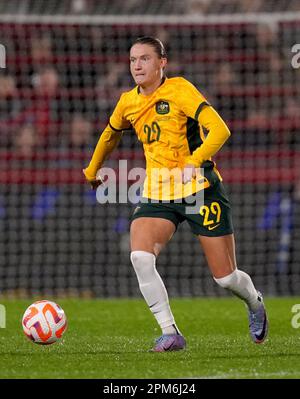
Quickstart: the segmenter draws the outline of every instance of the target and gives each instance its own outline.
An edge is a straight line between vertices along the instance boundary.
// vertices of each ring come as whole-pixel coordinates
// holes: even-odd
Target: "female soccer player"
[[[186,220],[201,244],[213,277],[217,284],[229,290],[244,301],[248,307],[250,333],[254,342],[259,343],[264,341],[267,334],[268,322],[262,296],[255,288],[249,275],[236,268],[235,247],[230,205],[223,187],[222,179],[211,157],[218,152],[230,135],[228,128],[220,116],[193,85],[182,77],[168,78],[163,74],[168,61],[163,44],[155,37],[141,37],[136,40],[130,50],[130,71],[137,86],[130,91],[122,94],[110,119],[98,142],[89,165],[84,171],[84,175],[95,189],[102,181],[95,176],[105,160],[118,143],[123,132],[132,126],[143,145],[146,161],[146,178],[144,184],[143,199],[133,214],[130,232],[131,240],[131,261],[136,273],[141,292],[162,330],[162,336],[157,339],[152,350],[156,352],[173,351],[185,348],[186,342],[175,322],[169,303],[167,291],[161,278],[156,269],[156,258],[175,232],[179,223]],[[191,197],[199,207],[196,213],[187,211]],[[197,201],[198,197],[203,200],[201,204]]]

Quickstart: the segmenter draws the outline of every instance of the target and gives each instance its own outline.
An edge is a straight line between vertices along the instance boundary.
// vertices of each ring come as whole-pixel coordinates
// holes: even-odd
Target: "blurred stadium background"
[[[142,35],[155,35],[165,43],[169,58],[168,77],[182,75],[193,82],[225,119],[233,134],[216,159],[231,198],[236,234],[238,265],[251,274],[257,286],[267,295],[293,295],[300,291],[300,112],[300,68],[292,68],[292,46],[300,41],[300,2],[296,0],[176,0],[172,1],[120,0],[63,0],[59,1],[11,0],[0,2],[0,42],[6,47],[6,69],[0,69],[0,292],[3,296],[20,298],[35,295],[98,297],[139,296],[138,285],[129,260],[129,217],[135,207],[130,204],[100,205],[83,178],[82,172],[121,92],[132,87],[128,64],[128,49],[135,38]],[[212,280],[198,243],[187,226],[182,225],[158,260],[158,267],[171,296],[227,295]],[[133,133],[127,133],[107,165],[118,169],[118,159],[127,159],[130,166],[143,166],[143,149]]]

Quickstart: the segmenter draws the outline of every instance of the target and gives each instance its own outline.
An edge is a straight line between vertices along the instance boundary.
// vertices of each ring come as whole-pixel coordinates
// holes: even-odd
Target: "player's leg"
[[[259,307],[260,303],[257,298],[257,292],[249,275],[242,271],[237,269],[236,264],[234,234],[227,235],[218,237],[198,236],[210,269],[215,281],[224,288],[230,289],[233,293],[244,300],[251,309],[255,310]]]
[[[249,275],[236,267],[235,246],[234,234],[230,234],[224,236],[216,237],[198,236],[210,269],[215,281],[222,287],[229,290],[238,297],[242,299],[248,306],[249,312],[250,331],[252,339],[257,343],[263,342],[266,337],[268,324],[267,318],[261,294],[257,291]]]
[[[221,182],[217,182],[203,192],[204,195],[202,199],[203,203],[200,207],[198,214],[185,216],[192,229],[193,233],[197,235],[203,249],[212,274],[216,282],[224,288],[229,290],[234,294],[245,301],[249,309],[250,329],[252,339],[256,342],[262,342],[265,338],[267,334],[267,320],[261,294],[256,290],[250,277],[247,273],[237,269],[235,253],[235,242],[233,232],[233,228],[230,203],[223,185]]]
[[[176,230],[175,224],[171,221],[163,218],[149,217],[141,217],[134,219],[131,224],[130,231],[130,235],[131,251],[144,251],[152,254],[157,257],[161,251],[169,241],[172,237]]]
[[[176,350],[181,349],[185,346],[185,342],[176,325],[169,303],[168,295],[164,284],[156,268],[156,258],[172,236],[176,230],[176,225],[171,221],[163,218],[147,217],[140,217],[133,220],[130,231],[131,245],[131,261],[137,276],[141,292],[146,302],[161,328],[163,333],[152,350],[159,351]]]

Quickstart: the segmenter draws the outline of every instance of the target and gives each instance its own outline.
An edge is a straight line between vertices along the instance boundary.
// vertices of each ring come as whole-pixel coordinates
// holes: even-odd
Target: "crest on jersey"
[[[160,101],[156,103],[156,111],[158,114],[162,114],[163,115],[169,113],[170,109],[169,103],[165,101]]]

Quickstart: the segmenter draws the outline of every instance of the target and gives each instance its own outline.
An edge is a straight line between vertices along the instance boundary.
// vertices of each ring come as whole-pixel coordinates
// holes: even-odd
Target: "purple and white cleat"
[[[163,335],[160,337],[155,341],[155,345],[151,351],[154,352],[159,352],[176,351],[184,349],[186,346],[186,342],[183,336],[178,334],[173,334],[169,335]]]
[[[253,311],[249,310],[249,327],[250,333],[252,340],[256,343],[261,343],[266,339],[268,332],[268,320],[265,307],[263,301],[262,293],[258,292],[258,298],[261,303],[257,311]]]

